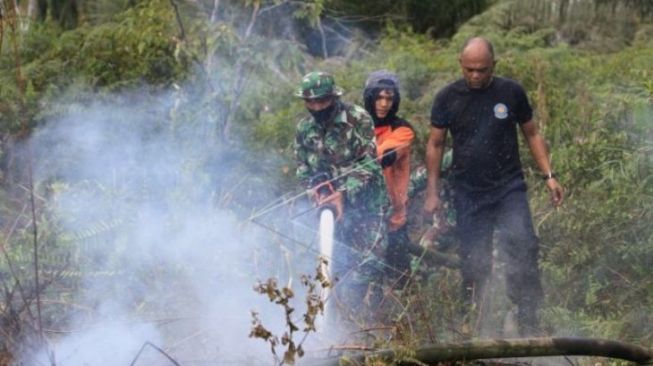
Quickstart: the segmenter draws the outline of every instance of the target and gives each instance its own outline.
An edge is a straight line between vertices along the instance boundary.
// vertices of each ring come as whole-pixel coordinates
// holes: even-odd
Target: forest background
[[[153,335],[166,351],[188,364],[191,357],[225,361],[225,354],[243,364],[220,343],[230,338],[247,340],[247,328],[218,332],[199,327],[204,312],[224,327],[223,313],[250,320],[238,294],[251,292],[252,278],[292,277],[291,256],[316,254],[291,242],[301,235],[295,227],[289,242],[286,219],[302,205],[289,201],[282,213],[262,210],[269,203],[301,193],[293,178],[292,145],[295,124],[305,107],[291,95],[302,74],[318,69],[332,72],[345,91],[344,99],[361,104],[364,77],[380,67],[397,72],[403,85],[401,113],[419,131],[413,161],[422,162],[431,102],[438,89],[459,76],[457,54],[464,39],[477,34],[493,40],[498,57],[497,74],[519,80],[526,88],[568,199],[560,210],[551,209],[545,189],[527,151],[523,151],[534,219],[541,242],[541,266],[546,295],[542,321],[556,334],[613,338],[650,347],[653,335],[653,4],[645,0],[458,0],[454,1],[242,0],[0,0],[0,346],[2,365],[18,360],[44,363],[81,364],[94,356],[81,352],[98,344],[78,335],[91,328],[125,341],[124,331]],[[419,306],[421,318],[411,323],[406,345],[457,338],[446,318],[455,305],[456,273],[441,269],[419,285],[411,301]],[[169,323],[184,323],[182,341],[159,329]],[[123,360],[130,360],[146,338],[133,337]],[[110,318],[120,324],[108,329],[96,325]],[[246,221],[253,216],[264,218],[265,227]],[[225,265],[226,261],[249,263],[243,267]],[[224,297],[239,298],[224,306]]]

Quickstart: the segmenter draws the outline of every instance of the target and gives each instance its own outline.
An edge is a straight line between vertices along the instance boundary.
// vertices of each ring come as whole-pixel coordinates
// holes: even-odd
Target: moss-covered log
[[[440,362],[455,361],[466,361],[483,359],[554,356],[598,356],[625,360],[644,365],[653,363],[653,354],[650,350],[637,346],[617,341],[601,339],[581,338],[547,338],[484,340],[456,343],[438,344],[419,349],[415,353],[412,359],[428,365],[435,365]],[[384,351],[370,352],[319,360],[308,360],[302,364],[314,366],[331,366],[364,364],[366,358],[373,358],[391,361],[399,361],[399,365],[415,365],[419,363],[404,359],[407,352],[397,352],[393,350],[382,350]]]

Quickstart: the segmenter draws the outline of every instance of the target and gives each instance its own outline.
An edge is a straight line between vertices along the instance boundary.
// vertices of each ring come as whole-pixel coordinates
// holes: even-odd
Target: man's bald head
[[[463,76],[469,88],[474,89],[483,89],[491,83],[495,65],[493,45],[487,39],[480,37],[474,37],[467,40],[463,46],[459,58],[459,63],[463,72]]]
[[[469,53],[480,54],[484,53],[490,57],[493,61],[495,56],[494,51],[494,47],[490,41],[482,37],[471,37],[465,41],[461,50],[460,56],[462,57],[464,53]]]

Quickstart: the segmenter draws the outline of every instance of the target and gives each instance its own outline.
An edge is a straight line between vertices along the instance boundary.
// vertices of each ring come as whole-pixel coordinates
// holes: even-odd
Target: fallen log
[[[559,356],[597,356],[624,360],[643,365],[653,365],[653,352],[648,349],[618,341],[589,338],[556,338],[546,337],[540,338],[506,339],[484,340],[455,343],[438,344],[421,348],[416,351],[412,361],[401,359],[406,352],[397,352],[393,350],[384,350],[372,352],[357,353],[326,359],[316,360],[307,360],[301,365],[320,366],[363,365],[366,358],[380,359],[391,362],[400,362],[394,364],[409,366],[422,364],[435,365],[441,362],[504,358]]]

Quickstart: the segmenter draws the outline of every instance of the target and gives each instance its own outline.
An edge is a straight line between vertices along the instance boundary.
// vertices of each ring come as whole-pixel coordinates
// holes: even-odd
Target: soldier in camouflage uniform
[[[383,208],[387,205],[387,201],[381,168],[377,161],[372,118],[363,108],[340,101],[342,90],[336,86],[332,75],[322,72],[311,72],[303,78],[295,95],[303,99],[310,115],[298,122],[294,147],[297,165],[296,177],[309,188],[314,188],[313,177],[325,174],[336,192],[328,197],[314,197],[319,204],[329,203],[337,208],[336,235],[332,262],[333,274],[336,279],[335,288],[336,302],[343,311],[339,314],[346,319],[361,320],[360,315],[365,313],[365,321],[373,318],[371,312],[380,301],[383,272],[383,258],[386,245]]]

